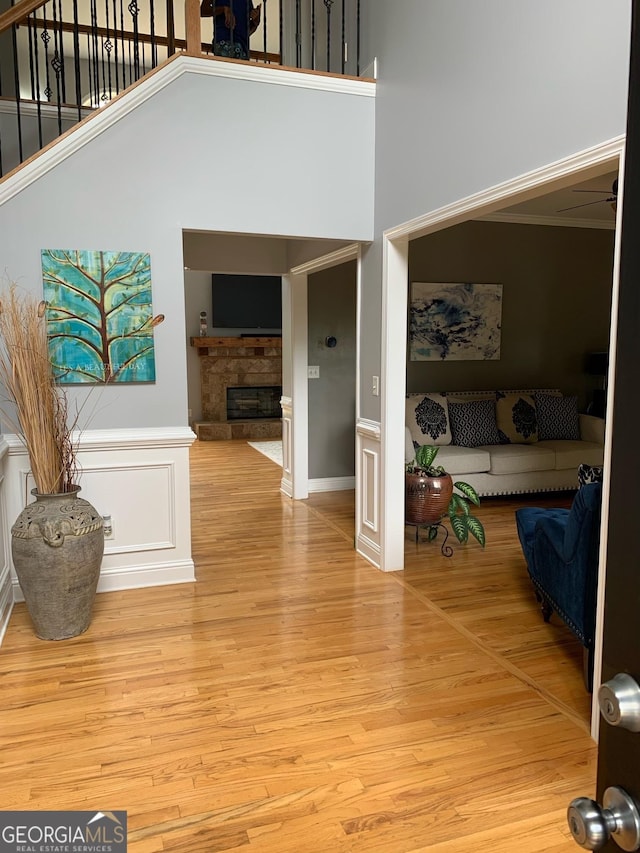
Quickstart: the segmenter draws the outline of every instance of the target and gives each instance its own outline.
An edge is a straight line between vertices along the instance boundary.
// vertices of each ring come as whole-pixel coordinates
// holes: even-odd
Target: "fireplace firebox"
[[[280,402],[282,391],[282,386],[243,386],[241,387],[227,387],[227,420],[264,419],[281,418],[282,414]]]

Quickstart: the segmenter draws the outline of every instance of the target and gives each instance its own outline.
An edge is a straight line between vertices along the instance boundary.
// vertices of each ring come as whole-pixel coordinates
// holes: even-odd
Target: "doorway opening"
[[[386,489],[383,498],[383,520],[386,566],[395,569],[404,567],[405,531],[403,513],[403,442],[397,440],[404,432],[404,395],[417,377],[407,359],[408,282],[414,277],[412,267],[420,250],[420,241],[432,234],[435,244],[444,245],[461,227],[468,232],[486,230],[487,226],[502,224],[511,229],[526,225],[535,230],[542,225],[540,212],[525,214],[521,206],[527,204],[546,204],[557,212],[555,192],[571,190],[579,184],[598,178],[604,181],[613,173],[617,173],[624,142],[622,138],[504,184],[386,232],[384,236],[384,250],[388,259],[383,291],[388,320],[388,334],[383,343],[383,371],[388,376],[407,377],[407,383],[396,382],[386,387],[382,407],[382,431],[384,447]],[[586,398],[588,378],[579,364],[597,341],[585,340],[580,343],[580,359],[575,351],[571,368],[573,380],[583,383],[581,391]],[[466,281],[466,276],[456,266],[457,256],[450,252],[449,278],[432,266],[428,281]],[[613,231],[608,232],[609,248],[607,280],[602,283],[604,297],[610,305],[613,278],[611,246]],[[454,381],[450,375],[441,375],[439,383],[429,374],[425,391],[449,390]],[[580,229],[594,226],[574,223],[562,233],[578,235]],[[559,232],[566,223],[546,221],[548,226]],[[528,381],[518,382],[516,387],[532,387],[533,373]],[[473,384],[463,381],[469,390],[480,385],[476,375]],[[553,317],[552,305],[539,316]],[[592,727],[597,725],[597,714],[591,713]],[[529,284],[529,293],[534,291],[535,281]],[[526,223],[523,218],[526,214],[531,218]],[[541,345],[549,346],[548,337]],[[493,383],[482,386],[491,390]],[[431,256],[426,263],[435,264]],[[576,323],[579,330],[579,311]],[[601,618],[601,602],[598,613]]]

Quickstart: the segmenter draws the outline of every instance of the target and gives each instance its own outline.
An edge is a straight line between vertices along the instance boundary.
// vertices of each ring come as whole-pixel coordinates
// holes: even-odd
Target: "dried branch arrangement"
[[[46,304],[31,293],[20,291],[13,283],[0,299],[0,381],[4,386],[5,405],[0,405],[4,419],[22,440],[28,453],[37,491],[42,494],[52,494],[74,490],[77,485],[76,448],[71,437],[77,418],[70,424],[67,398],[64,392],[55,382],[53,369],[49,356],[46,322]]]

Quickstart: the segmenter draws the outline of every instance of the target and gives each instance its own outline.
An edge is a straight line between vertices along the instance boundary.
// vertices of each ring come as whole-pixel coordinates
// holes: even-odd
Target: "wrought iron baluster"
[[[91,0],[92,44],[92,66],[93,88],[94,94],[92,98],[92,105],[98,107],[100,102],[99,52],[97,28],[97,4],[96,0]]]
[[[29,18],[30,29],[32,30],[32,40],[33,48],[30,44],[30,51],[33,55],[35,86],[34,99],[36,103],[38,132],[39,148],[43,148],[43,135],[42,114],[39,59],[39,47],[37,33],[37,11],[35,10]]]
[[[114,59],[115,81],[115,89],[117,95],[120,91],[119,78],[119,54],[118,49],[117,26],[117,0],[112,0],[113,20],[113,24],[114,34],[113,38],[114,44]]]
[[[245,20],[246,28],[246,33],[247,59],[250,59],[251,54],[250,49],[250,36],[251,18],[250,14],[251,10],[251,5],[248,1],[245,5],[246,22]]]
[[[346,56],[346,41],[345,34],[346,36],[345,15],[345,0],[341,0],[341,73],[345,74]]]
[[[154,68],[158,65],[158,58],[155,25],[155,11],[154,0],[150,0],[150,26],[151,48],[151,67]]]
[[[106,66],[105,53],[106,53],[104,36],[97,35],[99,48],[101,80],[101,93],[99,98],[101,105],[107,102],[108,100],[106,88]]]
[[[283,45],[283,11],[282,4],[283,0],[278,0],[279,8],[279,49],[280,65],[282,65],[282,61],[283,59],[282,55]]]
[[[331,30],[332,22],[331,24],[332,7],[334,0],[323,0],[327,11],[327,50],[326,71],[331,72]]]
[[[113,97],[112,72],[112,58],[113,42],[111,36],[110,28],[109,5],[108,0],[105,1],[105,26],[106,34],[103,40],[104,49],[107,54],[107,71],[108,101]]]
[[[24,158],[23,150],[22,127],[21,102],[20,93],[20,80],[18,60],[17,39],[17,27],[14,23],[11,28],[12,32],[12,39],[13,55],[15,96],[18,140],[19,157],[19,161],[22,162]]]
[[[49,62],[49,44],[51,37],[47,28],[46,19],[46,4],[42,7],[43,11],[43,29],[40,37],[44,45],[45,74],[45,81],[46,85],[44,91],[45,96],[49,102],[53,93],[50,85]]]
[[[334,0],[323,0],[326,10],[327,15],[326,19],[327,37],[327,52],[326,54],[327,58],[326,71],[330,73],[331,67],[331,10]]]
[[[58,26],[58,22],[56,4],[56,0],[53,0],[52,6],[53,18],[53,31],[54,51],[51,66],[55,74],[56,88],[57,113],[58,125],[58,133],[62,135],[61,87],[61,78],[62,68],[60,54],[60,41],[62,36],[62,32]]]
[[[122,49],[122,59],[123,81],[123,89],[127,87],[126,76],[126,61],[127,47],[124,36],[124,13],[123,0],[120,0],[120,29]],[[128,79],[131,81],[131,71]]]
[[[78,7],[77,0],[73,0],[73,33],[74,55],[74,66],[75,82],[76,98],[78,117],[79,122],[82,118],[82,96],[81,79],[80,56],[79,21],[78,20]]]
[[[263,36],[263,43],[264,63],[266,64],[268,60],[267,53],[267,0],[263,0],[262,9]]]
[[[296,37],[296,67],[299,68],[302,66],[302,57],[301,53],[302,45],[301,20],[301,0],[296,0],[296,31],[295,29]]]
[[[138,24],[139,8],[137,0],[130,0],[128,7],[127,7],[132,17],[133,29],[134,36],[133,41],[133,79],[138,80],[140,76],[140,63],[139,40]]]
[[[27,30],[29,59],[29,69],[31,89],[31,98],[35,103],[36,99],[36,94],[34,58],[33,43],[34,29],[31,14],[27,19]],[[0,95],[2,94],[2,90],[0,86]]]
[[[361,0],[357,0],[357,9],[356,32],[356,73],[359,77],[360,73],[360,24]]]
[[[66,103],[66,76],[65,61],[64,38],[64,32],[63,23],[64,23],[62,7],[62,0],[58,0],[59,23],[60,29],[59,49],[60,53],[61,72],[62,94],[62,99],[63,103]]]
[[[314,70],[315,68],[316,40],[316,5],[315,0],[312,0],[311,9],[311,69]]]

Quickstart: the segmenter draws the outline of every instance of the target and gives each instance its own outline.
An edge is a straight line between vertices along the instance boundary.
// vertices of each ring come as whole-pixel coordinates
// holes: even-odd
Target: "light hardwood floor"
[[[470,544],[445,562],[430,544],[415,545],[407,533],[407,571],[381,574],[353,551],[353,506],[350,494],[314,495],[306,502],[292,502],[278,492],[281,468],[242,442],[204,442],[192,449],[193,548],[198,583],[104,594],[97,599],[93,624],[84,636],[57,644],[35,640],[23,605],[16,606],[0,655],[0,800],[3,809],[127,809],[129,821],[129,850],[267,853],[514,853],[568,853],[575,848],[565,824],[566,805],[575,795],[593,795],[596,749],[588,735],[579,659],[562,627],[543,624],[526,583],[526,571],[513,538],[513,504],[485,501],[480,511],[490,541],[485,551]]]

